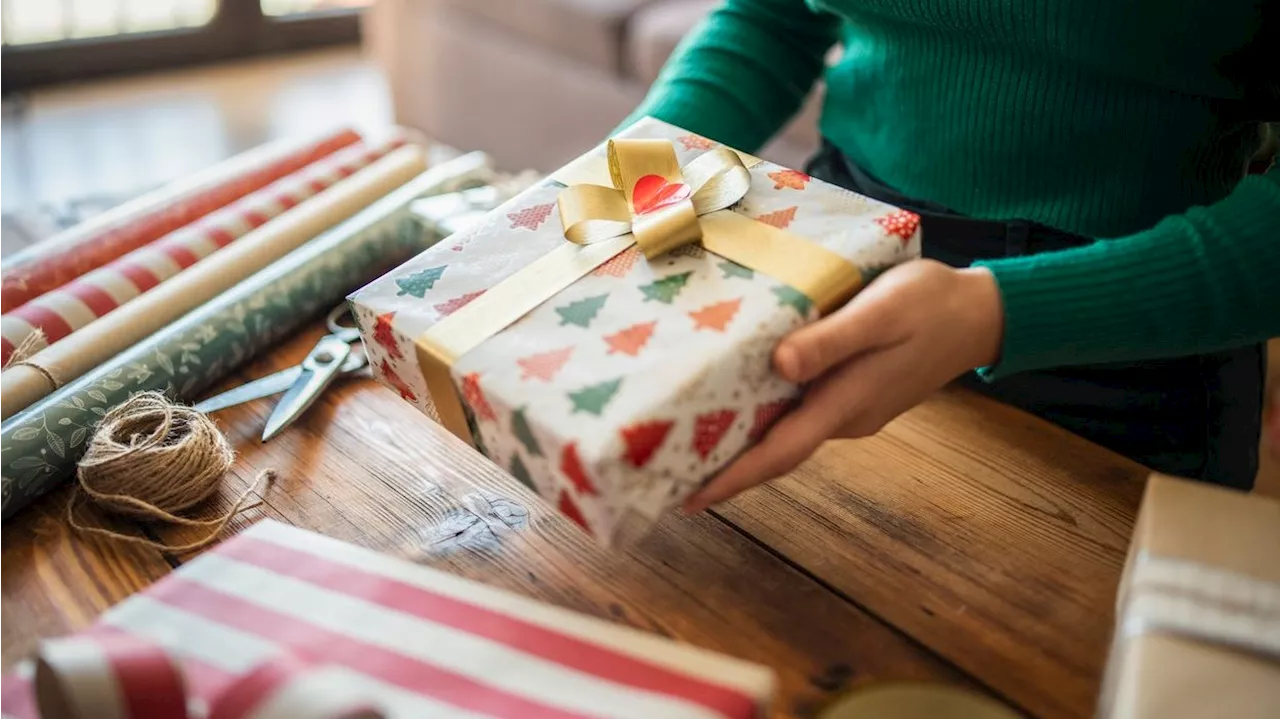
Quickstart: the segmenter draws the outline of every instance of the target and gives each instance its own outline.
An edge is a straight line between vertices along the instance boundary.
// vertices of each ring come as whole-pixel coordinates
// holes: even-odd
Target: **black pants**
[[[970,373],[960,382],[980,393],[1031,412],[1088,439],[1127,456],[1155,470],[1246,490],[1252,488],[1257,469],[1265,361],[1265,344],[1208,354],[1128,363],[1113,363],[1024,372],[989,383]],[[921,214],[924,256],[961,268],[979,259],[1020,256],[1077,247],[1093,240],[1025,220],[993,221],[968,218],[936,204],[905,197],[859,169],[829,142],[808,164],[809,174],[859,193]]]

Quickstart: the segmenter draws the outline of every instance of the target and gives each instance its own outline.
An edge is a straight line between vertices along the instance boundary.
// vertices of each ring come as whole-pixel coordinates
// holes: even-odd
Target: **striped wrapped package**
[[[330,187],[406,143],[408,139],[398,133],[380,142],[362,142],[349,146],[157,240],[116,259],[34,299],[0,317],[0,364],[7,365],[17,349],[23,347],[25,357],[66,337],[182,271],[305,200]]]
[[[98,623],[77,637],[44,644],[37,662],[26,663],[5,678],[2,703],[5,718],[33,719],[55,704],[69,718],[137,719],[141,717],[333,717],[378,716],[411,718],[450,717],[688,719],[749,719],[766,715],[776,679],[769,669],[548,605],[272,521],[264,521],[176,570],[173,574],[104,614]],[[157,702],[180,685],[186,701],[169,701],[169,714],[138,713],[145,702]],[[329,698],[321,705],[309,699],[319,690],[303,691],[302,686],[323,687]],[[77,706],[94,707],[94,714],[75,714]],[[140,677],[138,665],[151,668]]]

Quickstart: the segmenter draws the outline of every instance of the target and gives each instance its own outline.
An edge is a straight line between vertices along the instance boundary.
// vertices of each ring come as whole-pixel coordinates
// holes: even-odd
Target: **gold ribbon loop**
[[[566,239],[583,246],[632,233],[637,246],[646,257],[651,259],[682,246],[700,241],[703,234],[699,216],[725,209],[744,197],[750,185],[750,175],[741,157],[731,150],[720,148],[706,152],[681,169],[672,143],[665,140],[611,140],[607,147],[607,164],[612,187],[588,184],[573,184],[561,192],[558,205]]]
[[[685,180],[692,189],[692,201],[696,214],[700,216],[728,208],[742,199],[750,188],[750,172],[738,154],[722,147],[707,152],[691,161],[682,170]]]
[[[584,245],[628,234],[631,230],[631,210],[621,191],[614,188],[590,184],[581,184],[571,186],[562,191],[557,200],[566,239],[578,245]]]
[[[639,179],[648,175],[654,175],[672,183],[683,182],[680,168],[674,147],[670,141],[653,139],[623,139],[609,141],[607,147],[610,177],[614,187],[628,194],[628,202],[632,199],[629,195]]]

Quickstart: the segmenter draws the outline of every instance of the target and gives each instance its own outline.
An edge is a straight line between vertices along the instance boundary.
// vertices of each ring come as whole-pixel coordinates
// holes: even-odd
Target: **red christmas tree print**
[[[689,316],[695,321],[695,330],[708,329],[723,332],[736,315],[741,307],[742,298],[712,304],[696,311],[690,312]]]
[[[560,470],[572,483],[578,495],[598,495],[597,491],[582,465],[576,450],[576,443],[572,442],[564,446],[561,456]]]
[[[537,230],[550,214],[556,203],[549,203],[529,207],[513,213],[508,213],[507,216],[511,222],[510,229],[520,229]]]
[[[907,244],[920,226],[920,216],[907,210],[899,210],[874,220],[889,234],[899,237],[903,245]]]
[[[636,324],[628,328],[611,335],[604,337],[605,341],[610,347],[608,353],[612,354],[620,352],[635,357],[644,348],[652,335],[656,326],[656,321]]]
[[[383,376],[386,380],[394,389],[398,391],[402,399],[412,402],[417,402],[416,395],[411,389],[398,375],[385,359],[380,362],[380,370]]]
[[[523,371],[520,379],[525,380],[533,378],[539,379],[545,382],[550,382],[570,358],[573,352],[574,348],[571,346],[518,359],[517,363]]]
[[[633,467],[640,468],[646,466],[663,443],[668,434],[674,425],[673,421],[655,420],[636,424],[622,429],[620,433],[626,445],[626,459]]]
[[[785,230],[794,219],[798,208],[797,206],[786,208],[755,217],[757,221]]]
[[[694,431],[693,446],[701,459],[706,460],[730,428],[737,415],[737,410],[726,409],[700,415],[696,418]]]
[[[374,330],[374,339],[377,344],[386,350],[388,355],[396,359],[401,359],[403,354],[396,341],[393,331],[392,321],[396,313],[391,311],[377,317]]]
[[[557,506],[558,511],[563,515],[585,530],[590,534],[590,528],[585,518],[580,510],[567,493],[561,491]]]
[[[639,260],[643,256],[636,247],[632,246],[616,255],[592,271],[592,276],[610,276],[620,278],[625,277]]]
[[[779,170],[766,175],[775,182],[774,189],[788,189],[803,190],[812,177],[802,172],[788,169]]]
[[[480,375],[476,373],[471,373],[464,376],[462,389],[463,399],[478,419],[491,421],[496,419],[496,415],[493,409],[486,399],[480,386]]]
[[[439,313],[442,318],[450,315],[468,304],[485,293],[483,290],[475,292],[468,293],[441,303],[434,305],[434,309]]]
[[[688,134],[678,137],[677,139],[686,151],[701,150],[709,150],[715,147],[717,143],[707,138],[694,134]]]
[[[791,399],[783,399],[772,402],[760,404],[755,408],[754,421],[748,437],[754,442],[760,440],[776,420],[786,412],[792,403]]]

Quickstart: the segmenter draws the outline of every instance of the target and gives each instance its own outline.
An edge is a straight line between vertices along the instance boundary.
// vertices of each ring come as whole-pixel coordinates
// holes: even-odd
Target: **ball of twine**
[[[274,470],[263,470],[227,513],[208,520],[190,519],[177,514],[206,500],[219,489],[222,478],[236,457],[230,443],[209,417],[192,408],[175,404],[158,392],[138,393],[105,414],[94,434],[78,467],[79,490],[72,494],[67,507],[68,522],[78,531],[169,551],[185,551],[199,548],[215,540],[220,532],[235,515],[260,503],[245,506],[245,501],[275,476]],[[212,527],[206,537],[186,545],[173,546],[80,523],[75,512],[79,495],[84,494],[104,511],[132,518],[187,526]]]

